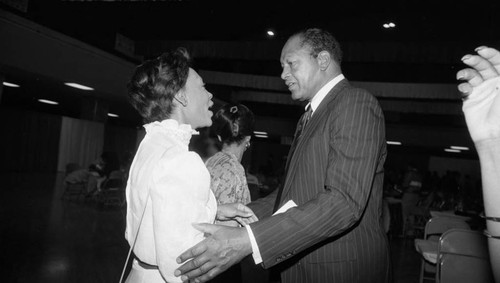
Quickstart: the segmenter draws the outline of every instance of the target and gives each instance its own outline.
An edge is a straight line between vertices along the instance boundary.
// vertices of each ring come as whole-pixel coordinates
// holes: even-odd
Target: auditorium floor
[[[0,191],[0,259],[0,270],[3,278],[1,282],[49,282],[53,283],[66,282],[78,283],[82,282],[118,282],[128,250],[128,244],[124,241],[125,209],[107,208],[100,207],[90,202],[60,200],[62,189],[60,176],[8,174],[0,176],[3,181]],[[394,278],[394,283],[407,283],[418,282],[420,259],[413,246],[413,241],[394,237],[390,239]]]

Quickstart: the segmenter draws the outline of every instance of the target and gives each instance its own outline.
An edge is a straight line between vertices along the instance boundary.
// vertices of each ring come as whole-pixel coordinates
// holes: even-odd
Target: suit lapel
[[[328,114],[328,104],[335,99],[335,98],[343,89],[349,85],[347,80],[343,79],[330,91],[320,104],[309,121],[306,127],[302,132],[301,137],[295,137],[293,143],[295,146],[292,155],[289,160],[288,169],[286,172],[286,176],[282,194],[281,195],[281,199],[279,201],[281,202],[287,194],[290,189],[291,185],[297,169],[300,164],[301,157],[305,152],[305,148],[309,140],[318,127]]]

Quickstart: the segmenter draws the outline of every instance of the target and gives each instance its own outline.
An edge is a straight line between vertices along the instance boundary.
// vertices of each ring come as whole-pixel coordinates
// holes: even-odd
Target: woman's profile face
[[[209,109],[213,104],[212,100],[213,95],[205,89],[205,85],[202,79],[197,72],[190,68],[186,84],[185,89],[187,100],[187,105],[185,111],[185,116],[188,122],[194,129],[199,128],[211,126],[212,122],[211,118],[213,114]]]

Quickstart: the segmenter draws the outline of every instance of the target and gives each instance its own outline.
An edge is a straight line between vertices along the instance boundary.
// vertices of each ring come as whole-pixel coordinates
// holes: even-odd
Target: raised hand
[[[477,143],[485,140],[500,139],[500,52],[493,48],[481,46],[476,49],[477,55],[466,55],[461,59],[465,64],[471,67],[460,70],[457,74],[457,79],[467,81],[459,84],[458,88],[464,97],[463,110],[472,140]]]
[[[204,282],[210,280],[233,265],[239,262],[246,256],[252,252],[251,243],[245,228],[236,228],[219,225],[209,224],[192,224],[195,228],[209,236],[205,239],[180,255],[177,259],[178,264],[186,262],[175,271],[175,276],[181,276],[181,280],[184,282],[188,280],[196,282]]]

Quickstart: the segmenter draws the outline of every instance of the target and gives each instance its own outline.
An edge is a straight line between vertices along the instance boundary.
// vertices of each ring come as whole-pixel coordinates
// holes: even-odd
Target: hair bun
[[[249,136],[253,133],[254,119],[253,114],[245,105],[236,103],[228,103],[221,107],[214,116],[213,131],[220,136],[223,143],[241,142],[245,136]]]

